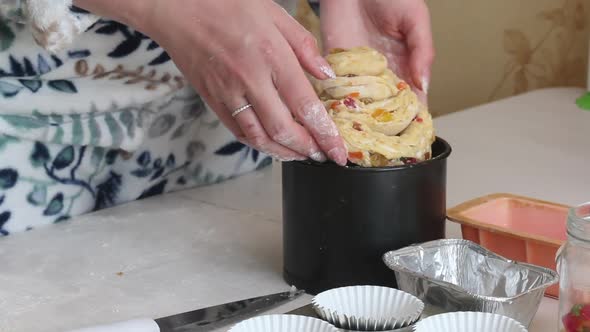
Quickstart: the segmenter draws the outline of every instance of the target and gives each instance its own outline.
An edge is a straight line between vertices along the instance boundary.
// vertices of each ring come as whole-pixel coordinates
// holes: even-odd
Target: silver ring
[[[250,103],[239,108],[232,112],[232,117],[236,117],[237,115],[245,110],[253,106]]]

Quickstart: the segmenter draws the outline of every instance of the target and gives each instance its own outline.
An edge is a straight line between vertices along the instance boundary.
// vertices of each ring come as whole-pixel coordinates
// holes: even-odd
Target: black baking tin
[[[367,168],[356,166],[342,167],[332,163],[298,162],[282,163],[284,279],[290,284],[314,294],[331,288],[354,285],[372,285],[397,287],[394,273],[383,264],[382,256],[385,252],[402,248],[412,244],[445,238],[446,206],[446,162],[452,150],[446,141],[437,137],[432,147],[433,158],[416,164],[382,168]]]

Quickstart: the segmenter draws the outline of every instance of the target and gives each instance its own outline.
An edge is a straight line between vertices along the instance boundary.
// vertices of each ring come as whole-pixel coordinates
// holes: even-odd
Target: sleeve
[[[72,0],[0,0],[0,16],[3,20],[7,20],[26,25],[29,27],[36,43],[45,49],[54,53],[63,49],[72,44],[74,40],[99,19],[98,17],[87,12],[72,6]]]

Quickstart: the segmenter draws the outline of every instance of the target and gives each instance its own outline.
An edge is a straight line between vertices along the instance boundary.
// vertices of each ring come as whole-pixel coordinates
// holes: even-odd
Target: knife
[[[68,331],[71,332],[199,332],[212,331],[223,327],[261,312],[266,311],[295,299],[305,293],[303,290],[292,289],[291,291],[256,297],[209,307],[156,319],[139,319],[99,326],[91,327]]]

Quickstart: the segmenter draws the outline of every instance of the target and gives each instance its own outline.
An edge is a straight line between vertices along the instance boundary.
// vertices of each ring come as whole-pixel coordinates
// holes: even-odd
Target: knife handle
[[[127,321],[109,324],[90,327],[68,331],[66,332],[160,332],[160,329],[156,322],[152,319],[136,319]]]

